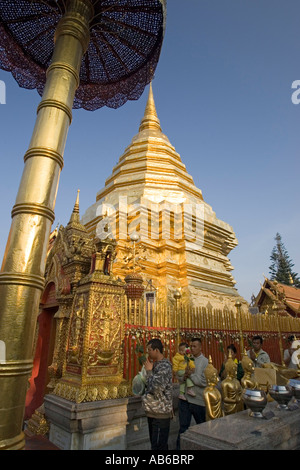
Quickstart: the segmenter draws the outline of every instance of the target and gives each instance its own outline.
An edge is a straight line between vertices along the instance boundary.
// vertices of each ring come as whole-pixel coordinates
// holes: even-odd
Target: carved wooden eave
[[[264,305],[269,306],[270,309],[275,302],[278,308],[278,313],[281,315],[288,315],[295,316],[299,315],[300,303],[300,289],[295,288],[291,286],[286,286],[282,284],[276,283],[266,278],[262,286],[260,291],[256,297],[254,305],[258,307],[260,311],[262,310]],[[294,294],[294,298],[292,297],[287,297],[292,294],[290,294],[289,290],[293,290]]]

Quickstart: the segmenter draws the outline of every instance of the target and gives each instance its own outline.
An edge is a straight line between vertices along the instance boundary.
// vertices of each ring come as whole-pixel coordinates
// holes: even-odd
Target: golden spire
[[[77,195],[73,210],[73,211],[70,218],[69,224],[73,222],[80,222],[79,213],[79,194],[80,190],[78,188],[77,193]]]
[[[145,110],[143,119],[142,120],[139,129],[140,132],[146,129],[152,129],[161,131],[160,121],[159,121],[156,110],[153,94],[152,85],[152,81],[150,84],[148,99]]]

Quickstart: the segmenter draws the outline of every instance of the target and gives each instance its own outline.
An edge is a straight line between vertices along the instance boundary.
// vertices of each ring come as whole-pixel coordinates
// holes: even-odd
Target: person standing
[[[173,366],[173,372],[175,376],[183,376],[188,365],[191,369],[195,369],[194,359],[190,357],[189,349],[187,343],[184,342],[179,344],[178,351],[175,355],[172,360]],[[185,390],[190,396],[195,396],[195,392],[193,390],[194,385],[190,378],[187,378],[186,381],[180,384],[179,395],[179,399],[186,400],[185,395]]]
[[[288,345],[287,349],[284,350],[283,356],[283,360],[287,368],[292,368],[297,369],[297,365],[292,363],[291,359],[295,349],[292,348],[292,343],[293,343],[295,339],[294,335],[290,335],[288,338]]]
[[[241,363],[237,358],[237,350],[234,344],[230,344],[227,348],[227,355],[224,355],[224,360],[221,367],[219,374],[219,377],[223,380],[226,378],[225,365],[229,355],[229,349],[231,352],[231,356],[233,360],[237,365],[237,380],[241,381],[242,378],[244,374],[243,368]]]
[[[180,450],[180,435],[188,429],[190,425],[193,416],[197,424],[199,424],[206,421],[206,410],[204,396],[204,390],[207,384],[204,372],[208,364],[208,360],[202,353],[201,338],[194,338],[191,340],[190,347],[194,362],[195,368],[192,369],[187,367],[183,377],[177,376],[179,383],[187,378],[190,378],[194,384],[195,397],[190,396],[186,392],[185,396],[186,400],[179,400],[178,406],[179,414],[179,431],[177,441],[177,450]]]
[[[263,367],[263,364],[268,363],[270,363],[270,358],[268,354],[262,349],[263,339],[261,336],[257,335],[252,338],[252,343],[253,347],[249,350],[247,352],[248,355],[252,360],[254,364],[254,367]]]
[[[148,358],[144,364],[145,369],[147,374],[146,389],[145,393],[142,397],[142,406],[147,417],[151,447],[151,450],[168,450],[168,441],[170,426],[170,421],[173,416],[172,373],[172,365],[170,361],[163,356],[163,347],[162,343],[159,339],[155,338],[149,341],[147,345]]]

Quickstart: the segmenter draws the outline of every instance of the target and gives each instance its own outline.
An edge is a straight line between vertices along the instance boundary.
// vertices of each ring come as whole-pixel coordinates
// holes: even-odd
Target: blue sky
[[[173,0],[168,0],[167,26],[165,39],[153,86],[155,101],[163,132],[168,136],[207,203],[211,205],[217,216],[232,226],[240,244],[229,254],[238,291],[247,300],[258,293],[264,275],[269,275],[270,255],[275,242],[274,237],[278,231],[293,262],[295,272],[300,273],[299,235],[300,231],[299,203],[300,169],[299,149],[300,131],[300,105],[292,104],[292,82],[300,80],[299,31],[300,4],[297,0]],[[67,223],[75,201],[77,189],[80,189],[80,211],[82,215],[89,206],[95,202],[96,194],[103,186],[113,167],[137,131],[143,114],[148,93],[147,88],[140,100],[129,102],[117,110],[103,108],[93,112],[75,109],[64,156],[65,164],[61,175],[56,204],[54,225]],[[31,137],[40,98],[36,91],[20,89],[9,73],[0,70],[0,78],[6,85],[6,104],[0,104],[1,142],[0,205],[0,256],[2,260],[11,221],[10,213],[14,204],[24,164],[23,159]]]

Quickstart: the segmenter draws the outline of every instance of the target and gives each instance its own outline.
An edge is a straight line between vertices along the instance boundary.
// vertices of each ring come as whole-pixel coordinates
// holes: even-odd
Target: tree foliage
[[[277,233],[275,238],[276,244],[272,250],[270,258],[272,263],[269,268],[270,275],[270,279],[286,285],[292,285],[296,287],[300,288],[300,279],[297,273],[293,271],[294,264],[293,264],[283,243],[281,237],[279,233]]]

